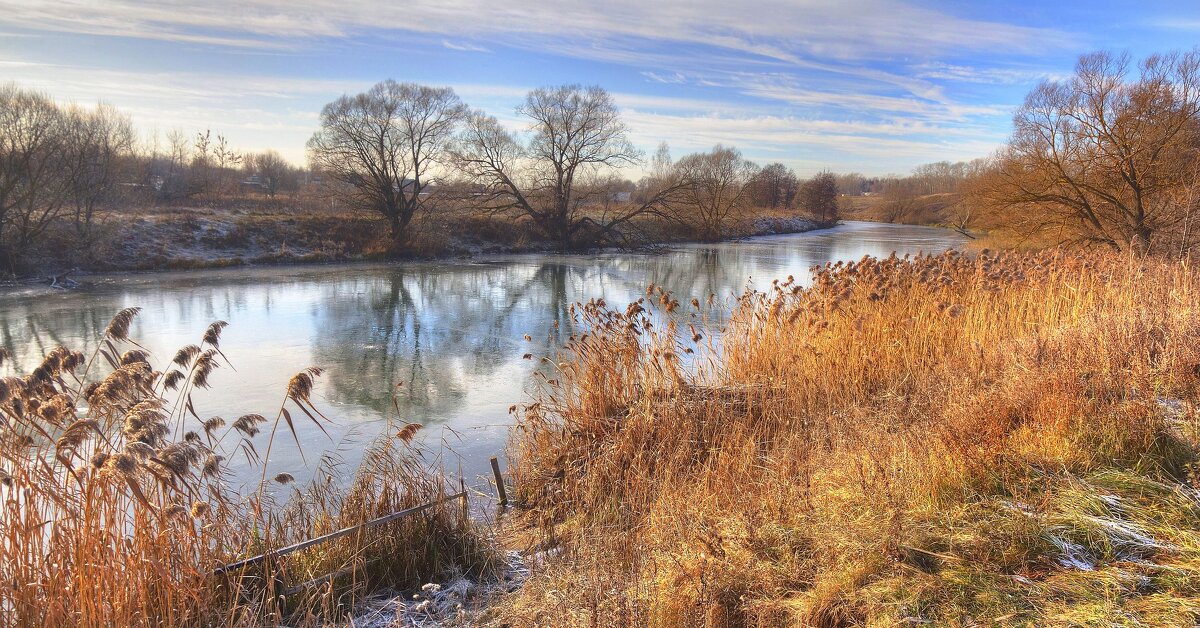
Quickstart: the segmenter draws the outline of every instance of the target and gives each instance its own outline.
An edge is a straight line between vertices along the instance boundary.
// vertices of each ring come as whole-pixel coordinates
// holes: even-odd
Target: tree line
[[[908,176],[877,181],[884,220],[910,221],[932,208],[941,209],[939,219],[968,234],[982,230],[1005,230],[1035,242],[1099,246],[1116,251],[1188,255],[1197,244],[1195,219],[1200,205],[1200,50],[1154,54],[1136,63],[1130,55],[1100,52],[1080,56],[1071,77],[1038,83],[1014,114],[1012,133],[1004,146],[988,157],[967,162],[927,164]]]
[[[720,239],[751,207],[808,214],[828,224],[837,221],[837,191],[828,172],[806,181],[779,162],[760,168],[732,147],[719,146],[672,161],[665,143],[648,163],[628,138],[630,133],[609,93],[600,87],[571,85],[533,89],[515,112],[527,123],[520,128],[506,129],[495,116],[467,106],[451,89],[386,80],[364,92],[338,98],[322,108],[318,130],[308,139],[308,168],[295,167],[274,150],[255,154],[236,151],[222,134],[206,131],[190,134],[178,130],[139,139],[128,116],[105,104],[91,108],[57,103],[48,95],[10,85],[0,87],[0,259],[12,270],[30,250],[51,246],[86,256],[101,235],[101,214],[120,208],[159,204],[220,203],[252,190],[270,199],[282,194],[326,197],[340,206],[375,214],[387,223],[393,250],[402,250],[417,236],[411,225],[418,216],[454,207],[529,222],[540,236],[562,249],[629,244],[649,221],[669,222],[702,239]],[[622,175],[633,167],[648,173],[635,183]]]
[[[73,106],[61,108],[45,95],[0,85],[0,253],[12,267],[14,254],[28,249],[59,221],[68,225],[83,244],[91,241],[97,211],[116,193],[127,156],[132,152],[134,134],[130,120],[111,107],[103,105],[91,110]]]
[[[392,240],[401,245],[408,236],[414,217],[442,206],[467,204],[481,211],[528,220],[545,238],[564,250],[625,243],[636,220],[653,217],[685,225],[703,240],[725,236],[729,221],[752,207],[788,209],[799,207],[828,222],[836,221],[836,188],[824,184],[829,174],[804,183],[780,163],[760,168],[733,147],[720,146],[673,161],[664,143],[647,165],[629,138],[629,130],[609,92],[597,86],[568,85],[531,90],[515,113],[526,122],[523,129],[507,129],[494,115],[466,106],[452,90],[387,80],[360,94],[343,96],[322,109],[319,129],[307,143],[312,167],[341,186],[353,206],[381,214],[390,226]],[[649,173],[635,184],[622,178],[622,168],[649,165]]]
[[[8,84],[0,86],[0,264],[13,271],[21,266],[25,256],[35,249],[49,247],[78,262],[87,262],[95,244],[105,236],[101,216],[124,206],[221,199],[245,186],[248,180],[266,196],[297,190],[306,173],[290,164],[274,150],[255,154],[235,152],[223,136],[206,131],[192,135],[177,130],[167,134],[164,143],[157,134],[140,142],[130,117],[106,103],[91,107],[59,104],[45,94]]]
[[[649,222],[673,223],[699,239],[718,239],[753,207],[806,214],[828,224],[837,221],[840,196],[879,195],[882,220],[921,221],[931,214],[964,232],[1002,228],[1050,241],[1099,245],[1117,250],[1189,252],[1195,244],[1200,138],[1200,51],[1153,55],[1136,64],[1127,54],[1095,53],[1081,57],[1071,77],[1039,83],[1016,112],[1009,141],[993,155],[968,162],[926,164],[905,177],[868,178],[856,173],[822,173],[805,181],[780,162],[759,167],[729,145],[673,159],[665,144],[647,159],[630,141],[630,132],[610,94],[601,88],[571,85],[533,89],[516,111],[523,124],[509,129],[491,114],[467,106],[451,89],[385,81],[360,94],[342,96],[324,107],[317,130],[308,142],[308,168],[294,167],[273,150],[252,155],[234,150],[221,134],[173,132],[139,139],[128,116],[110,106],[63,105],[44,94],[9,85],[0,86],[0,263],[13,270],[32,249],[51,247],[86,257],[103,234],[103,213],[119,208],[161,203],[220,202],[251,189],[268,198],[304,191],[383,218],[396,251],[410,243],[414,218],[450,207],[528,222],[539,236],[563,249],[629,244]],[[636,183],[622,176],[632,167],[646,173]]]

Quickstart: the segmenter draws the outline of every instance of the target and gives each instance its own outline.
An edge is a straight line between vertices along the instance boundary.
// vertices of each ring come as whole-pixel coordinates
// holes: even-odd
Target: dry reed
[[[333,459],[324,459],[312,484],[280,490],[287,499],[276,498],[265,481],[256,492],[240,495],[226,484],[232,459],[242,457],[257,464],[264,436],[269,447],[282,423],[294,436],[293,411],[318,424],[325,420],[310,398],[319,369],[307,369],[292,379],[269,436],[263,433],[268,418],[248,413],[229,423],[218,416],[201,421],[192,399],[193,390],[209,387],[225,358],[219,346],[224,321],[209,326],[199,344],[182,348],[162,372],[151,366],[149,354],[128,337],[139,310],[130,307],[114,317],[93,357],[57,347],[30,375],[0,379],[0,622],[7,626],[79,626],[313,624],[344,617],[362,595],[379,586],[414,587],[450,567],[479,568],[488,555],[459,505],[450,504],[263,563],[218,574],[218,566],[443,497],[449,493],[440,472],[422,460],[410,439],[387,436],[374,445],[348,482]],[[338,577],[283,595],[288,589],[331,572]],[[291,474],[278,473],[274,482],[291,485]]]
[[[702,305],[683,306],[660,290],[622,312],[595,301],[577,309],[577,329],[539,398],[521,411],[511,444],[516,484],[533,535],[562,552],[495,614],[511,625],[655,625],[756,626],[930,623],[1194,625],[1200,618],[1200,500],[1195,480],[1200,382],[1200,277],[1186,264],[1055,250],[1036,254],[992,253],[858,261],[817,268],[810,288],[787,281],[742,297],[715,353],[697,325]]]

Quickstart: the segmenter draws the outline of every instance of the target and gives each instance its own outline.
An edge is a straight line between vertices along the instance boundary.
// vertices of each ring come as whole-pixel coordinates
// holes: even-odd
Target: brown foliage
[[[1200,51],[1149,56],[1134,69],[1129,56],[1098,53],[1082,56],[1071,79],[1043,83],[1031,92],[1014,118],[1014,131],[1008,146],[998,154],[992,168],[971,186],[972,201],[997,212],[999,221],[1028,234],[1050,234],[1061,242],[1095,243],[1119,250],[1187,250],[1192,244],[1185,228],[1196,206],[1196,152],[1200,144]]]

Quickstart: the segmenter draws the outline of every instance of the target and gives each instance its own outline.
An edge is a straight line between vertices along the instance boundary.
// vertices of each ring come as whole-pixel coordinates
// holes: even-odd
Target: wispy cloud
[[[468,43],[458,43],[447,40],[442,40],[442,46],[451,50],[467,52],[476,52],[485,53],[490,52],[486,47]]]
[[[706,115],[665,115],[627,109],[625,116],[640,143],[647,146],[666,137],[676,154],[705,150],[718,143],[741,147],[748,157],[761,161],[781,161],[810,174],[823,168],[833,167],[845,170],[861,169],[868,162],[881,172],[906,170],[914,161],[961,160],[987,155],[1003,141],[1003,137],[974,129],[945,127],[920,123],[880,123],[811,119],[766,115],[741,116],[716,114]]]
[[[922,79],[944,80],[986,84],[990,85],[1028,83],[1040,80],[1056,80],[1064,78],[1066,74],[1039,69],[1016,67],[1000,67],[984,68],[938,62],[930,62],[911,67],[915,77]]]
[[[123,35],[252,46],[263,45],[264,40],[343,36],[364,29],[403,30],[451,35],[489,34],[520,38],[528,33],[601,43],[608,37],[625,36],[709,45],[787,61],[803,54],[842,59],[876,58],[897,53],[922,55],[950,50],[977,50],[1003,47],[1009,51],[1030,53],[1074,43],[1075,37],[1058,30],[972,20],[894,0],[848,0],[834,4],[820,0],[749,0],[734,3],[722,0],[668,1],[620,0],[598,3],[587,0],[565,0],[549,11],[538,0],[522,0],[500,3],[489,0],[418,0],[405,7],[403,20],[381,28],[376,4],[370,0],[210,0],[206,2],[160,2],[156,0],[2,0],[0,22],[23,27],[95,34],[109,32]]]
[[[1143,20],[1144,24],[1153,28],[1178,31],[1200,31],[1200,20],[1193,17],[1185,17],[1173,12],[1169,17],[1156,17],[1148,18]]]
[[[862,161],[853,168],[875,172],[921,161],[984,154],[1002,140],[1010,113],[1025,87],[1062,69],[1045,63],[1047,53],[1079,49],[1082,38],[1071,31],[988,17],[957,6],[936,8],[921,0],[660,0],[563,0],[551,9],[539,0],[413,0],[405,5],[402,19],[380,24],[378,0],[0,0],[0,65],[6,77],[75,101],[114,101],[145,126],[231,129],[248,148],[276,147],[298,160],[321,106],[339,94],[362,90],[378,79],[416,80],[427,67],[425,82],[451,83],[467,101],[518,125],[512,110],[530,87],[556,81],[596,82],[591,70],[603,76],[641,145],[652,148],[660,139],[692,151],[719,142],[743,146],[747,154],[824,167]],[[125,44],[125,54],[139,57],[138,70],[78,50],[68,57],[4,41],[4,37],[43,34]],[[171,50],[171,61],[136,54],[140,47]],[[390,48],[398,40],[408,46],[400,54]],[[278,63],[276,55],[305,62]]]
[[[664,84],[682,84],[687,82],[687,78],[680,72],[665,73],[661,73],[650,71],[642,71],[640,74],[652,82]]]

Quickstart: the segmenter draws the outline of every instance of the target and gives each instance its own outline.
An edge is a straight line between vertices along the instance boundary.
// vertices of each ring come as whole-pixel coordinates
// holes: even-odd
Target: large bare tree
[[[683,223],[691,225],[702,238],[712,240],[721,238],[727,229],[729,220],[751,206],[751,185],[759,170],[753,162],[746,160],[736,148],[717,145],[710,152],[690,154],[680,159],[675,165],[676,178],[681,182],[681,201],[673,205],[673,215]]]
[[[399,245],[407,236],[407,230],[414,216],[436,201],[427,192],[444,157],[447,143],[453,136],[456,127],[466,114],[466,109],[452,89],[431,87],[387,80],[358,95],[341,97],[325,106],[321,113],[320,128],[307,143],[313,168],[343,185],[353,208],[380,213],[389,223],[392,240]]]
[[[0,87],[0,247],[10,269],[20,254],[59,217],[66,199],[66,181],[63,175],[63,156],[66,143],[66,115],[47,95],[20,89],[9,83]]]
[[[1071,79],[1045,82],[1033,90],[1015,116],[1013,134],[1008,146],[997,157],[995,167],[971,186],[971,200],[998,209],[1013,223],[1029,232],[1054,234],[1059,240],[1098,243],[1119,250],[1129,247],[1142,252],[1150,250],[1156,237],[1170,235],[1189,213],[1179,205],[1180,191],[1193,183],[1190,165],[1196,158],[1200,135],[1200,51],[1151,56],[1135,67],[1128,56],[1097,53],[1082,56]]]
[[[519,139],[494,118],[479,111],[471,115],[454,154],[459,169],[485,190],[476,199],[492,210],[514,212],[528,217],[544,235],[565,250],[599,243],[618,237],[620,227],[645,214],[659,211],[678,188],[673,185],[658,187],[647,197],[631,203],[613,203],[615,170],[638,162],[641,156],[628,139],[628,131],[611,96],[600,87],[565,86],[532,90],[516,112],[529,122],[527,142]]]

